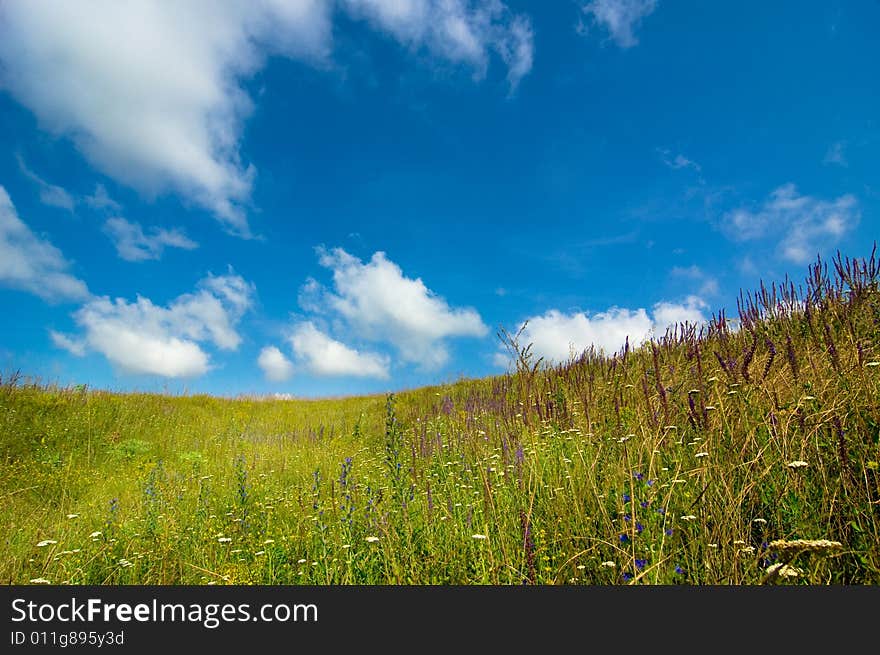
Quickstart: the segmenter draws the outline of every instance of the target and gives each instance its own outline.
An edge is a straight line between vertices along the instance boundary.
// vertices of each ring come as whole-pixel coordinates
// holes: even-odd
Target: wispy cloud
[[[51,302],[60,301],[82,300],[90,296],[86,284],[68,272],[70,265],[61,252],[47,240],[36,236],[19,217],[11,200],[4,187],[0,186],[0,284],[29,292]]]
[[[657,0],[593,0],[582,6],[582,12],[590,17],[592,23],[608,33],[611,39],[621,48],[627,48],[635,46],[638,42],[636,32],[643,19],[655,11],[657,4]]]
[[[43,204],[73,212],[75,208],[76,201],[72,195],[63,188],[57,185],[52,184],[46,181],[29,168],[21,155],[17,153],[16,157],[19,168],[24,175],[38,186],[40,200]]]
[[[141,225],[136,222],[131,222],[119,217],[106,220],[104,230],[110,237],[114,243],[119,257],[127,261],[136,262],[160,259],[165,248],[170,247],[188,250],[198,248],[198,244],[187,237],[181,229],[150,228],[149,234],[145,234]]]
[[[93,194],[84,198],[87,205],[93,209],[98,210],[120,211],[123,207],[110,197],[104,185],[98,183]]]
[[[857,225],[861,215],[857,199],[849,193],[830,201],[799,194],[794,184],[789,183],[775,189],[759,208],[740,207],[725,213],[722,218],[722,229],[729,238],[738,241],[772,238],[777,240],[777,251],[783,259],[800,264],[807,263],[822,249],[832,246]]]
[[[702,297],[718,295],[719,287],[718,281],[715,277],[708,274],[695,264],[688,267],[682,267],[676,266],[671,269],[670,274],[673,278],[678,278],[687,280],[699,286],[697,294]]]
[[[847,144],[843,141],[839,141],[832,144],[827,151],[823,159],[823,163],[836,165],[844,167],[848,167],[848,162],[845,155],[844,149]]]
[[[696,162],[679,153],[673,157],[670,150],[658,148],[658,151],[664,164],[668,167],[674,169],[690,168],[698,172],[701,172],[701,166]]]

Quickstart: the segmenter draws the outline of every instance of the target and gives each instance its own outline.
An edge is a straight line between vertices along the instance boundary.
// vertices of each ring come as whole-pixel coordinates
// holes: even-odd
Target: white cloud
[[[845,142],[839,141],[831,145],[825,155],[822,163],[831,164],[835,164],[844,167],[849,166],[844,152]]]
[[[152,228],[149,235],[145,234],[141,225],[136,222],[130,222],[123,218],[117,217],[106,220],[104,231],[112,238],[118,254],[124,260],[135,262],[160,259],[165,247],[174,247],[189,250],[197,248],[198,244],[190,239],[179,229]]]
[[[114,211],[120,211],[122,208],[120,204],[111,198],[103,184],[98,183],[93,195],[84,197],[86,204],[93,209],[100,210],[104,209]]]
[[[398,265],[387,259],[384,252],[376,252],[367,264],[340,248],[330,251],[319,249],[320,264],[333,272],[334,293],[328,292],[322,293],[319,286],[309,282],[309,293],[303,300],[310,308],[325,307],[340,315],[358,335],[368,340],[389,342],[395,346],[403,360],[416,363],[426,368],[435,368],[445,364],[449,356],[444,340],[451,337],[463,336],[484,337],[488,330],[476,310],[469,308],[453,308],[442,298],[429,289],[420,278],[414,279],[406,277]]]
[[[653,306],[654,331],[658,334],[664,332],[667,327],[675,326],[680,323],[701,324],[707,321],[703,311],[709,307],[699,296],[692,295],[687,297],[683,303],[674,303],[666,301],[661,301]]]
[[[833,245],[847,232],[856,226],[860,219],[860,212],[856,198],[850,194],[843,195],[832,201],[823,200],[799,194],[794,184],[789,183],[775,189],[759,209],[738,208],[726,213],[722,219],[722,227],[728,237],[738,241],[743,241],[766,237],[778,238],[778,252],[783,259],[797,263],[806,263],[815,257],[820,249]]]
[[[43,204],[73,212],[75,208],[76,201],[71,194],[61,187],[47,182],[30,169],[20,155],[16,156],[18,162],[19,168],[24,175],[38,186],[39,190],[40,200]]]
[[[696,162],[686,157],[680,153],[672,157],[671,152],[667,149],[658,149],[658,151],[664,164],[670,168],[674,169],[691,168],[697,172],[701,172],[701,166]]]
[[[267,346],[262,349],[257,360],[259,366],[263,371],[265,376],[268,380],[278,382],[286,380],[290,378],[294,371],[293,365],[281,351],[276,346]]]
[[[82,338],[76,339],[66,336],[62,340],[53,336],[55,344],[70,350],[69,343],[83,343],[83,349],[98,352],[125,372],[157,375],[165,377],[192,377],[206,373],[210,368],[209,356],[199,344],[208,342],[223,350],[235,350],[242,340],[234,327],[252,303],[253,286],[234,273],[224,276],[209,276],[201,281],[195,293],[181,295],[166,307],[155,305],[150,299],[139,296],[133,303],[120,298],[111,301],[108,297],[93,298],[73,314],[75,321],[83,330]]]
[[[60,251],[49,242],[36,236],[25,223],[21,221],[9,196],[4,187],[0,186],[0,284],[32,293],[48,301],[81,300],[88,297],[89,293],[85,283],[67,272],[70,266]]]
[[[390,360],[382,355],[355,350],[321,332],[310,320],[295,326],[290,336],[289,341],[298,362],[312,374],[320,376],[346,376],[388,379]]]
[[[238,149],[243,119],[251,112],[251,101],[240,85],[241,79],[257,70],[269,50],[321,58],[329,35],[328,4],[323,2],[233,1],[221,4],[205,1],[167,2],[95,0],[72,3],[32,0],[4,3],[0,12],[0,61],[5,67],[1,84],[37,115],[43,127],[56,134],[70,136],[93,165],[109,176],[150,195],[173,190],[212,212],[232,232],[248,234],[244,207],[251,190],[255,170],[240,161]]]
[[[635,33],[642,20],[653,12],[656,8],[657,4],[656,0],[592,0],[582,7],[583,12],[591,16],[593,22],[608,32],[617,45],[623,48],[632,47],[638,43]]]
[[[693,281],[700,284],[698,294],[700,296],[709,296],[716,295],[719,291],[719,285],[717,279],[704,272],[700,267],[693,265],[689,267],[682,267],[676,266],[671,269],[670,275],[675,278],[682,278]]]
[[[633,310],[616,307],[592,315],[582,312],[567,314],[553,308],[542,315],[532,317],[520,324],[518,330],[522,330],[518,344],[523,347],[532,344],[532,353],[548,362],[560,363],[575,358],[592,346],[598,351],[611,354],[620,350],[628,339],[631,347],[636,347],[653,335],[661,336],[667,328],[682,322],[697,324],[707,321],[702,311],[707,305],[697,296],[689,296],[683,303],[661,302],[654,305],[651,317],[644,308]],[[510,364],[510,357],[508,352],[497,352],[494,359],[496,365],[503,366]]]
[[[341,7],[414,48],[425,47],[434,55],[473,67],[482,76],[490,50],[498,53],[507,65],[512,86],[531,68],[532,34],[527,18],[513,14],[498,0],[476,3],[452,0],[334,2],[330,0],[190,0],[183,2],[88,0],[73,3],[48,0],[15,0],[0,4],[0,85],[36,114],[43,129],[70,138],[93,166],[108,176],[149,196],[172,192],[211,212],[232,234],[251,235],[246,213],[256,173],[254,166],[242,160],[240,148],[244,123],[254,106],[243,84],[274,54],[327,67],[332,49],[333,11]]]
[[[72,354],[79,357],[84,356],[86,351],[86,345],[84,341],[66,335],[53,330],[49,330],[49,334],[52,341],[55,346],[61,349],[67,350]]]
[[[414,49],[424,47],[441,58],[470,65],[476,72],[477,77],[482,77],[488,68],[490,51],[496,52],[508,67],[508,80],[513,88],[531,70],[533,58],[533,32],[528,17],[513,14],[501,1],[471,2],[464,0],[344,0],[344,5],[353,16],[364,18],[375,27],[390,34],[402,44]]]

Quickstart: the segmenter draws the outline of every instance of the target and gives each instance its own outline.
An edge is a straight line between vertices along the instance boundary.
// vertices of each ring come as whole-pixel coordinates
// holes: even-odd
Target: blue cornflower
[[[649,505],[649,501],[642,501],[640,504],[640,506],[644,509],[646,509]]]
[[[623,580],[626,581],[630,581],[633,577],[634,576],[630,573],[624,572],[622,575]]]
[[[646,559],[637,559],[636,558],[635,563],[636,568],[640,570],[644,568],[648,562],[648,560]]]
[[[669,528],[665,530],[666,537],[667,536],[672,536],[674,532],[675,531],[671,528]]]
[[[655,510],[658,514],[663,515],[665,515],[666,511],[664,507],[663,509],[662,507]]]
[[[654,479],[650,479],[646,481],[646,485],[650,487],[653,486],[653,485],[655,481]]]
[[[684,575],[685,571],[680,565],[676,565],[674,569],[674,572],[678,575]]]
[[[637,472],[633,474],[633,475],[635,479],[640,481],[643,480],[644,476],[642,473],[638,472]]]
[[[625,493],[623,495],[623,499],[624,503],[628,503],[631,501],[631,497],[629,494]]]
[[[631,521],[631,517],[629,514],[625,514],[623,518],[624,518],[624,520],[628,522]]]
[[[636,522],[636,526],[635,524],[637,534],[641,534],[644,528],[642,524],[638,522]]]
[[[629,541],[629,536],[626,534],[619,534],[619,539],[621,543],[625,543]]]

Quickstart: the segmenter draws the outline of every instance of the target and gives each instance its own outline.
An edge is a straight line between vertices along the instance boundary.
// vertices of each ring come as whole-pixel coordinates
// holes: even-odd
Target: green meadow
[[[867,259],[816,263],[803,281],[786,281],[740,295],[738,316],[714,315],[706,326],[680,325],[652,341],[611,354],[588,351],[561,365],[546,365],[515,334],[499,331],[516,365],[505,375],[404,391],[391,395],[315,400],[227,399],[195,395],[127,394],[43,384],[12,373],[0,383],[0,578],[4,584],[494,584],[659,584],[786,585],[873,584],[880,582],[880,278],[875,255]]]

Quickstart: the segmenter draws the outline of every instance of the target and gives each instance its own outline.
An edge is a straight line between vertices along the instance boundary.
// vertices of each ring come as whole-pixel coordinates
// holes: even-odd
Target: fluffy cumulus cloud
[[[630,346],[635,347],[654,335],[659,336],[668,328],[683,322],[698,324],[706,321],[703,311],[707,305],[697,296],[690,296],[683,303],[661,302],[654,305],[651,316],[645,308],[631,309],[614,307],[604,312],[589,314],[580,311],[568,314],[552,309],[541,315],[532,317],[520,324],[519,346],[523,347],[531,344],[533,354],[551,363],[565,362],[578,356],[592,347],[608,354],[619,351],[629,339]],[[508,352],[498,352],[495,356],[495,363],[501,367],[512,363]]]
[[[209,276],[200,282],[195,292],[181,295],[166,306],[155,305],[150,299],[139,296],[133,303],[121,298],[112,299],[105,297],[93,298],[74,313],[74,320],[83,332],[78,336],[51,333],[54,344],[80,356],[89,350],[99,353],[124,372],[155,375],[172,378],[198,376],[210,370],[210,358],[203,345],[209,343],[223,350],[235,350],[242,341],[235,326],[252,303],[253,286],[232,272],[225,276]]]
[[[489,332],[475,309],[450,307],[446,300],[429,289],[421,279],[406,277],[400,267],[388,259],[384,252],[376,252],[366,264],[339,247],[332,250],[319,250],[319,260],[322,266],[332,271],[333,291],[324,290],[312,280],[307,284],[301,297],[304,306],[331,312],[342,319],[357,336],[370,341],[391,343],[395,347],[403,361],[417,364],[427,369],[440,367],[448,361],[449,355],[445,340],[452,337],[483,337]]]
[[[159,260],[166,246],[190,250],[197,248],[198,244],[190,239],[179,229],[152,228],[147,235],[140,224],[136,222],[132,222],[120,217],[116,217],[106,220],[103,230],[110,236],[120,258],[129,261],[136,262],[148,260]]]
[[[169,2],[100,0],[60,3],[49,0],[12,0],[0,4],[0,85],[35,113],[44,129],[70,138],[98,171],[149,196],[172,192],[211,212],[232,234],[250,235],[246,212],[257,170],[239,154],[243,125],[254,106],[243,85],[273,54],[326,66],[332,51],[332,23],[336,10],[359,17],[411,47],[426,48],[437,56],[470,66],[482,75],[490,52],[496,52],[507,64],[512,85],[531,69],[532,35],[527,18],[511,13],[501,1],[469,2],[465,0],[241,0]]]
[[[583,12],[591,18],[593,24],[604,30],[617,45],[623,48],[628,48],[637,44],[638,40],[635,34],[642,20],[656,9],[657,0],[592,0],[582,7]]]
[[[50,302],[83,300],[89,296],[86,284],[68,272],[70,265],[59,250],[48,241],[35,235],[19,217],[11,200],[4,187],[0,186],[0,284],[34,294]]]
[[[313,322],[306,321],[296,325],[290,334],[289,341],[298,363],[312,375],[332,377],[358,377],[388,379],[390,362],[389,357],[369,352],[361,352],[334,339],[317,328]]]
[[[290,378],[294,373],[294,369],[293,365],[287,357],[275,346],[267,346],[262,349],[258,357],[258,365],[264,373],[266,379],[276,382],[284,381]]]
[[[794,184],[788,183],[774,190],[766,201],[758,208],[739,207],[726,213],[722,219],[722,228],[728,237],[739,242],[763,238],[772,238],[778,241],[777,251],[784,260],[802,264],[814,259],[820,250],[833,245],[857,225],[860,219],[860,212],[857,199],[850,193],[829,201],[800,194]]]

